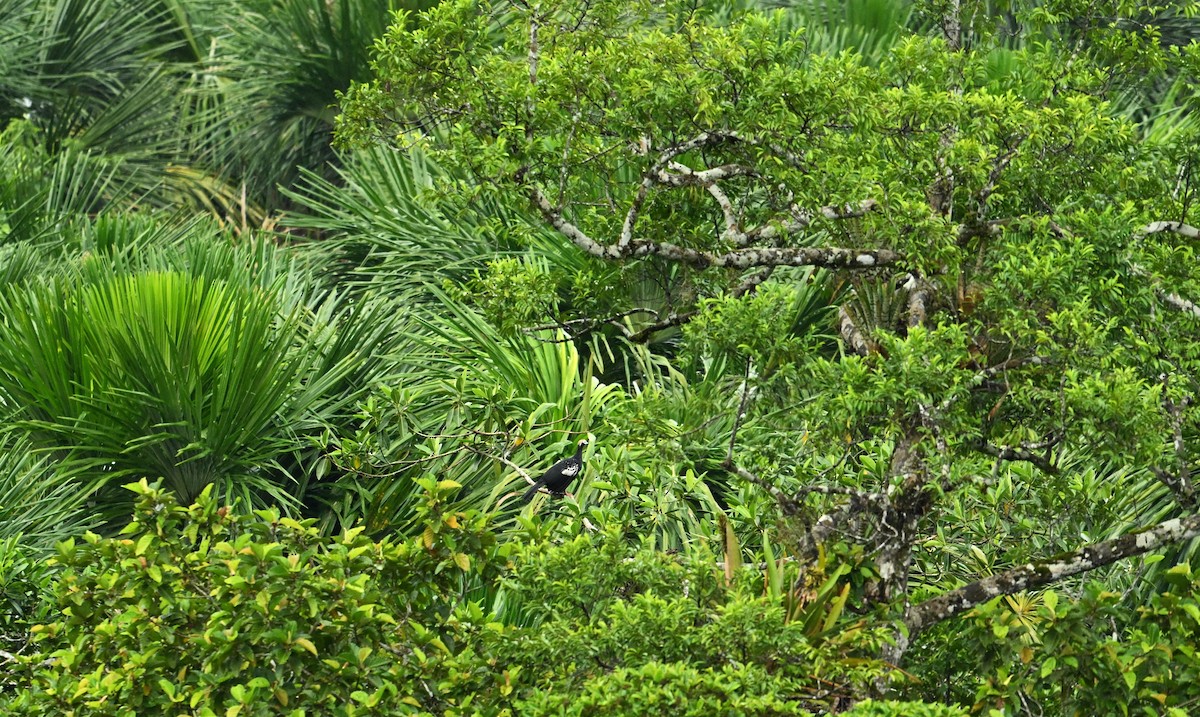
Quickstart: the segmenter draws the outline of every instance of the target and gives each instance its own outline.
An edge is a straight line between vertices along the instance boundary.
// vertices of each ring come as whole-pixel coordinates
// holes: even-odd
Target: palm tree
[[[370,56],[373,40],[384,33],[398,11],[420,10],[434,3],[427,0],[254,0],[240,4],[230,19],[231,34],[217,41],[217,52],[213,62],[216,79],[209,89],[215,93],[222,118],[210,127],[210,160],[231,182],[247,188],[253,200],[267,207],[278,207],[286,201],[277,188],[290,188],[306,169],[326,179],[335,180],[339,157],[330,149],[339,93],[371,76]]]
[[[1,391],[5,405],[14,409],[7,423],[54,459],[54,469],[83,495],[96,494],[97,513],[123,515],[128,496],[104,487],[135,476],[161,480],[186,502],[212,482],[226,499],[247,506],[270,500],[298,510],[309,474],[307,462],[298,458],[311,448],[309,437],[327,429],[378,376],[396,312],[368,303],[351,304],[314,283],[300,265],[266,243],[236,248],[214,242],[218,236],[196,224],[180,235],[169,225],[155,236],[144,220],[125,220],[99,224],[88,237],[98,252],[34,283],[11,284],[0,298]],[[164,246],[163,236],[179,239]]]

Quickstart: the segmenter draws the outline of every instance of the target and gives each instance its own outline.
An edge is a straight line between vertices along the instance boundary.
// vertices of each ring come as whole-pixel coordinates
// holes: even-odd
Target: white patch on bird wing
[[[572,464],[565,466],[562,470],[562,475],[570,477],[575,475],[579,472],[580,468],[580,464]]]

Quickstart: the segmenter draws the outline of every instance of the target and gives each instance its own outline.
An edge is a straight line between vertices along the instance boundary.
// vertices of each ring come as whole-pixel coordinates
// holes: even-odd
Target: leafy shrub
[[[423,478],[417,525],[424,528],[412,539],[373,541],[358,527],[336,537],[323,537],[311,521],[296,521],[269,509],[241,516],[218,504],[209,487],[189,509],[178,506],[171,493],[142,483],[129,485],[138,498],[134,521],[115,539],[89,534],[59,544],[50,623],[33,626],[35,650],[17,658],[5,715],[71,714],[100,717],[183,712],[198,716],[458,714],[799,715],[834,709],[840,697],[861,694],[887,671],[876,658],[882,633],[854,623],[835,631],[809,631],[803,612],[791,614],[749,570],[730,582],[712,555],[698,547],[689,558],[631,546],[618,530],[528,546],[513,569],[482,514],[448,509],[459,483]],[[486,600],[512,624],[493,621],[481,604]]]
[[[654,715],[664,717],[706,717],[710,715],[738,715],[742,717],[772,717],[778,715],[811,715],[793,702],[789,702],[776,693],[777,682],[761,669],[751,666],[700,670],[681,664],[648,663],[638,668],[616,670],[588,681],[580,691],[569,693],[546,691],[536,692],[518,708],[519,714],[535,717],[558,715],[564,716],[627,717],[633,715]]]
[[[962,708],[934,703],[883,701],[866,700],[843,714],[847,717],[966,717],[968,713]]]
[[[374,715],[453,710],[463,694],[487,693],[500,677],[473,656],[470,634],[486,622],[479,608],[462,600],[463,586],[495,578],[502,554],[478,513],[447,512],[444,502],[457,483],[424,481],[428,494],[421,511],[426,528],[422,536],[403,542],[373,542],[354,529],[335,539],[322,539],[310,521],[298,522],[268,510],[238,517],[216,503],[207,488],[192,508],[180,508],[169,494],[141,483],[130,487],[138,494],[136,519],[116,539],[87,534],[83,541],[60,544],[57,559],[64,569],[54,596],[60,619],[34,628],[39,653],[21,659],[23,687],[8,714],[140,715],[185,712],[196,715]]]
[[[1011,599],[995,601],[974,610],[974,619],[961,626],[960,639],[970,639],[976,646],[978,704],[1004,708],[1005,714],[1034,706],[1045,711],[1111,717],[1130,714],[1159,714],[1177,717],[1193,713],[1200,700],[1200,585],[1200,577],[1185,563],[1163,571],[1168,590],[1149,596],[1148,604],[1131,609],[1123,597],[1098,581],[1085,584],[1078,599],[1062,599],[1056,591],[1047,590],[1026,614],[1013,610]]]
[[[52,570],[15,537],[0,541],[0,694],[14,685],[8,677],[8,665],[16,660],[15,656],[24,652],[28,646],[29,632],[33,625],[46,619],[49,614],[49,598]]]
[[[555,697],[530,696],[531,703],[549,711],[563,694],[592,705],[603,714],[642,703],[641,691],[628,695],[628,706],[616,695],[604,696],[645,670],[644,679],[658,681],[673,690],[695,685],[713,704],[727,699],[726,684],[759,684],[745,692],[785,703],[790,709],[822,711],[833,706],[837,696],[858,694],[888,669],[875,658],[883,633],[855,624],[813,639],[802,620],[788,615],[781,602],[764,595],[761,576],[746,572],[730,585],[713,555],[696,546],[687,557],[629,545],[625,537],[614,531],[598,537],[585,535],[555,546],[540,544],[526,550],[506,584],[520,603],[521,619],[531,627],[508,636],[491,650],[503,663],[520,668],[522,681]],[[678,703],[679,714],[692,714],[692,704]],[[752,715],[759,708],[748,702],[744,706]]]
[[[498,329],[511,334],[528,327],[543,324],[553,319],[556,300],[556,279],[543,263],[531,262],[512,257],[504,257],[489,261],[485,275],[478,271],[460,287],[447,281],[446,290],[455,300],[475,307]]]

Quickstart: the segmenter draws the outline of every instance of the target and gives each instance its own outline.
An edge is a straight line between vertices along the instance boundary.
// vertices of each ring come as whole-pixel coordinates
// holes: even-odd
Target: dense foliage
[[[19,662],[21,687],[5,714],[132,715],[181,709],[200,715],[473,713],[478,714],[639,714],[661,708],[671,714],[811,714],[803,708],[835,704],[852,683],[882,673],[878,663],[851,655],[871,647],[871,636],[861,630],[814,639],[775,602],[755,595],[755,583],[730,588],[714,562],[667,556],[652,550],[631,551],[619,535],[597,540],[584,536],[555,547],[539,541],[495,590],[512,546],[498,545],[478,511],[454,511],[449,502],[461,485],[427,479],[417,513],[423,531],[412,539],[371,541],[360,528],[323,538],[310,521],[297,521],[270,510],[240,516],[214,501],[209,487],[191,508],[182,507],[164,490],[130,483],[138,498],[135,518],[114,538],[90,534],[58,545],[53,619],[32,629],[38,650]],[[496,612],[520,617],[507,626]]]
[[[456,485],[429,485],[430,499],[421,509],[427,530],[421,538],[375,544],[357,528],[329,541],[310,525],[266,510],[252,516],[236,516],[212,499],[210,488],[190,510],[177,505],[169,494],[134,485],[139,496],[137,517],[114,539],[86,533],[81,542],[68,541],[58,546],[56,560],[63,568],[54,593],[60,618],[34,629],[40,650],[53,661],[48,669],[30,660],[31,681],[8,709],[9,714],[133,715],[184,709],[199,715],[344,714],[394,714],[456,705],[492,678],[471,659],[470,644],[454,636],[484,627],[479,609],[446,610],[458,600],[466,577],[486,582],[498,568],[494,538],[481,532],[481,517],[445,511],[441,498]],[[413,690],[423,684],[435,692]]]
[[[1192,1],[660,0],[11,0],[0,4],[0,705],[13,714],[826,714],[1186,714],[1197,704],[1200,538],[1197,493],[1200,282],[1194,251],[1198,5]],[[586,437],[583,471],[564,498],[516,496]]]

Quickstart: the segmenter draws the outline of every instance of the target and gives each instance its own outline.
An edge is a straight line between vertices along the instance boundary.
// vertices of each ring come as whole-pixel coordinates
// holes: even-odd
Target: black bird
[[[587,438],[579,441],[577,451],[573,456],[560,460],[545,472],[529,489],[521,498],[521,504],[528,503],[542,487],[547,488],[551,494],[561,497],[569,485],[581,472],[583,465],[582,454],[588,443]]]

